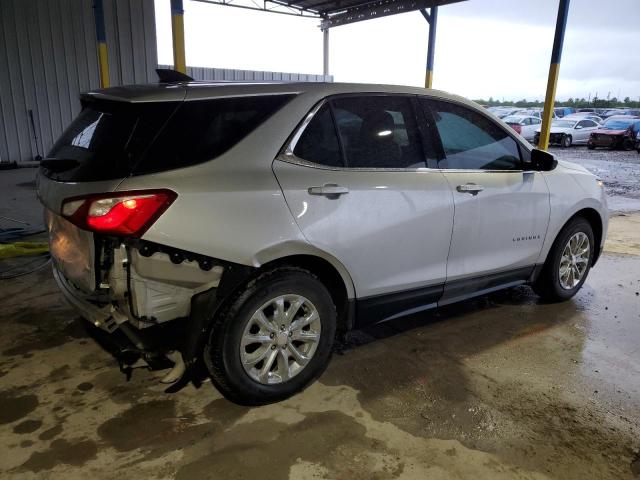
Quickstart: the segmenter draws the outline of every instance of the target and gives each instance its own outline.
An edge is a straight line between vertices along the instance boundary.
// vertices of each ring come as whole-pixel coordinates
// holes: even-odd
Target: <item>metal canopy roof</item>
[[[464,0],[319,0],[195,0],[201,2],[291,15],[317,18],[321,19],[321,29],[326,29],[337,26],[372,19],[459,2]]]

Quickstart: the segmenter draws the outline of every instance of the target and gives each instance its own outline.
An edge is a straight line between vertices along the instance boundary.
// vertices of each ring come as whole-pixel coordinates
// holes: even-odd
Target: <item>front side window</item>
[[[594,122],[590,120],[583,120],[578,123],[578,125],[584,128],[586,128],[596,126]]]
[[[522,165],[519,150],[517,143],[505,130],[483,115],[467,107],[452,103],[438,100],[422,100],[424,106],[430,110],[435,122],[443,147],[445,158],[439,162],[441,168],[455,169],[492,170],[522,170]]]
[[[346,165],[351,168],[417,168],[426,166],[420,135],[410,97],[382,95],[378,96],[358,96],[337,98],[331,101],[337,128],[344,152]]]

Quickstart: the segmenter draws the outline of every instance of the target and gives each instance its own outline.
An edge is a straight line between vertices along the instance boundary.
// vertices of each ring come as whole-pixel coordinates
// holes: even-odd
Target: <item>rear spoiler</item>
[[[193,78],[183,73],[176,70],[170,69],[165,69],[157,68],[156,72],[159,78],[160,83],[168,83],[187,82],[194,81]]]

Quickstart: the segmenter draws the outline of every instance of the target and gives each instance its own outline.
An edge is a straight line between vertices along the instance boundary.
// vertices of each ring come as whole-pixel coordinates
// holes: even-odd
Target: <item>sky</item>
[[[469,0],[439,8],[434,68],[433,87],[474,99],[543,100],[545,92],[558,5],[558,0]],[[194,66],[322,74],[322,37],[318,19],[287,16],[184,0],[187,65]],[[556,98],[611,97],[640,99],[640,0],[572,0],[569,15]],[[330,72],[338,82],[384,83],[423,86],[427,46],[427,22],[418,11],[332,28],[330,32]],[[172,64],[171,22],[169,0],[155,0],[159,64]]]

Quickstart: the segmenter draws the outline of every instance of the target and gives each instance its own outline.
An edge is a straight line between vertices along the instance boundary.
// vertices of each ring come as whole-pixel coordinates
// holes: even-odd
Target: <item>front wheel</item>
[[[593,229],[587,220],[581,217],[577,217],[572,220],[561,230],[550,251],[542,271],[533,286],[534,289],[544,300],[554,302],[566,300],[574,296],[582,286],[585,281],[592,264],[595,247]]]
[[[596,148],[595,145],[594,145],[590,143],[589,144],[588,142],[587,147],[589,150],[594,150]]]
[[[204,353],[204,359],[212,379],[223,395],[234,402],[245,405],[262,405],[283,400],[304,389],[324,371],[329,361],[336,330],[336,310],[331,297],[325,286],[312,273],[293,267],[286,267],[265,273],[249,283],[245,290],[236,296],[214,321]]]
[[[571,146],[572,144],[572,139],[571,135],[564,135],[562,139],[562,146],[563,148],[567,148]]]

